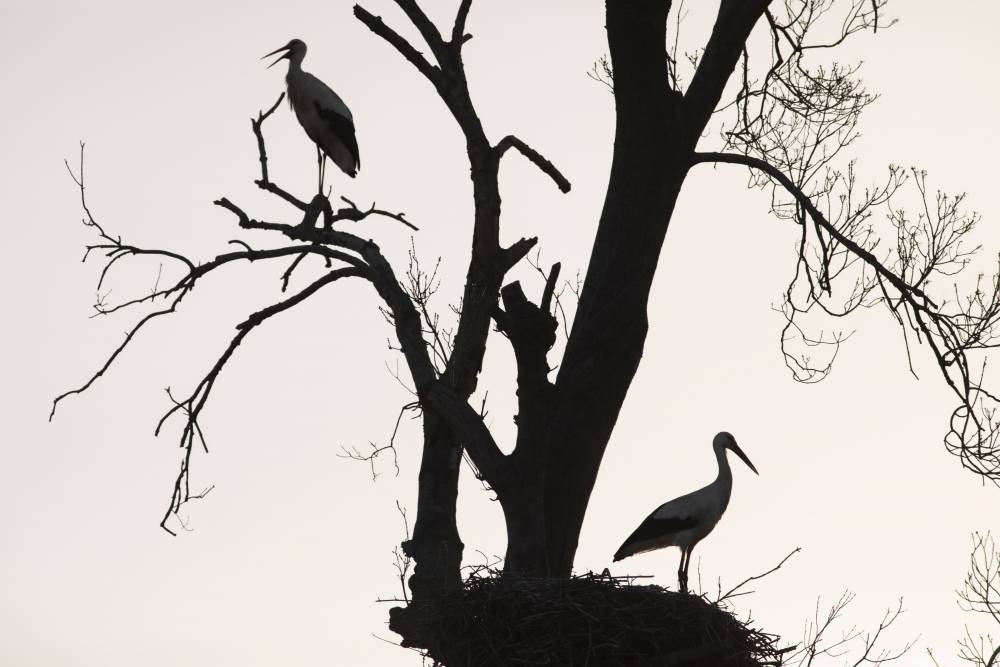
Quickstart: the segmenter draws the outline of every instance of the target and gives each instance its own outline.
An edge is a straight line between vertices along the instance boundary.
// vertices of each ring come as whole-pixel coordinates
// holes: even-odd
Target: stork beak
[[[754,473],[759,475],[759,473],[755,467],[751,462],[747,456],[734,440],[730,448]]]
[[[269,57],[284,51],[285,52],[267,67],[270,68],[279,63],[283,59],[289,58],[290,53],[290,48],[287,44],[261,57],[261,61],[262,60]]]

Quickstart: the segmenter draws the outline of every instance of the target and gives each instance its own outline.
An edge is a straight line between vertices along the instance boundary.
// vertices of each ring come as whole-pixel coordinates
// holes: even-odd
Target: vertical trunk
[[[476,140],[467,142],[473,186],[473,197],[475,206],[473,244],[461,306],[462,312],[454,340],[454,348],[443,378],[463,400],[474,394],[482,364],[493,310],[496,305],[502,274],[498,267],[500,250],[499,241],[499,225],[501,202],[497,179],[499,167],[498,160],[480,128]]]
[[[587,505],[605,449],[641,357],[648,326],[646,312],[648,297],[664,238],[696,144],[719,101],[751,31],[770,0],[721,0],[713,32],[685,95],[671,89],[666,66],[665,26],[671,3],[667,0],[607,0],[607,28],[614,78],[616,106],[616,136],[608,190],[574,324],[556,384],[557,404],[553,432],[557,434],[548,451],[546,502],[548,560],[555,574],[570,574]]]
[[[534,576],[550,576],[551,569],[547,560],[546,539],[546,517],[542,510],[544,497],[541,484],[534,483],[518,488],[502,502],[507,531],[507,548],[504,563],[504,572],[523,574]]]
[[[497,181],[499,153],[487,140],[470,102],[459,55],[451,55],[411,0],[398,0],[437,54],[445,79],[431,66],[422,67],[456,117],[466,137],[475,199],[473,246],[453,354],[440,380],[463,407],[476,386],[492,316],[513,342],[518,363],[518,439],[514,453],[505,458],[491,441],[489,449],[476,449],[493,474],[485,473],[497,491],[508,527],[505,571],[547,576],[570,575],[581,527],[603,454],[641,357],[648,328],[647,301],[665,235],[697,141],[714,109],[750,30],[770,0],[720,0],[719,18],[685,97],[671,88],[667,69],[666,22],[672,0],[607,0],[607,28],[615,85],[616,133],[608,189],[577,312],[555,384],[549,383],[546,356],[554,339],[554,322],[548,321],[549,284],[541,310],[528,302],[516,284],[504,289],[505,313],[497,308],[497,295],[505,269],[499,239],[500,196]],[[458,474],[463,444],[480,448],[474,428],[458,435],[467,424],[448,412],[436,414],[425,405],[425,436],[416,527],[406,550],[418,562],[410,584],[416,605],[392,611],[392,628],[404,636],[406,645],[433,646],[433,622],[433,599],[459,588],[462,548],[455,522]],[[392,35],[391,42],[421,68],[420,54],[400,47]],[[385,32],[371,17],[372,30]],[[441,417],[450,417],[455,433]]]
[[[463,548],[456,525],[455,512],[461,452],[441,418],[430,411],[424,411],[424,444],[418,482],[418,505],[412,540],[404,545],[405,552],[415,560],[414,573],[409,582],[414,601],[419,602],[450,592],[461,585],[460,570]]]
[[[447,367],[439,381],[446,383],[463,402],[475,391],[501,275],[497,268],[499,250],[498,238],[501,201],[497,184],[498,162],[473,111],[455,116],[469,119],[464,127],[470,161],[475,209],[473,244],[462,304],[463,311],[454,341],[454,348]],[[451,592],[462,584],[460,571],[463,546],[456,526],[457,488],[463,447],[443,418],[424,406],[424,444],[418,483],[418,504],[413,538],[407,551],[415,560],[414,574],[409,581],[414,601],[418,602]]]
[[[615,252],[603,249],[602,255],[620,254],[619,261],[629,262],[636,275],[634,281],[625,276],[591,287],[586,310],[582,294],[577,319],[589,317],[576,328],[580,331],[572,348],[567,347],[567,356],[558,379],[559,404],[555,418],[558,425],[547,464],[548,485],[546,499],[548,559],[555,575],[565,576],[570,574],[585,513],[603,455],[641,358],[648,329],[647,313],[648,283],[637,276],[655,267],[655,258],[631,244],[624,244]],[[668,197],[651,207],[625,204],[606,218],[614,221],[621,214],[662,222],[659,237],[648,238],[649,246],[658,250],[684,176],[678,172],[663,188]]]
[[[433,56],[430,63],[421,52],[377,17],[355,5],[355,16],[391,45],[429,80],[453,115],[465,138],[470,164],[475,210],[472,251],[453,349],[442,377],[414,381],[424,412],[424,447],[419,476],[418,505],[413,539],[404,547],[417,563],[410,585],[416,603],[450,592],[459,585],[462,548],[455,521],[459,467],[463,449],[462,435],[453,431],[456,414],[435,411],[426,399],[436,381],[448,386],[448,399],[465,402],[475,390],[501,278],[499,235],[500,196],[497,181],[499,155],[487,139],[469,94],[461,52],[465,37],[464,27],[471,3],[463,2],[458,8],[450,39],[442,34],[415,0],[397,0],[397,4],[420,34]],[[430,365],[419,317],[416,327],[407,331],[410,336],[404,347],[408,356]],[[412,302],[392,308],[398,330],[400,312],[412,316]],[[402,621],[406,610],[396,609],[393,621]],[[496,447],[490,442],[492,456]],[[399,633],[408,636],[405,628]]]
[[[389,627],[402,637],[402,646],[427,648],[441,641],[434,623],[434,604],[436,599],[460,588],[462,584],[460,570],[464,545],[460,540],[455,519],[457,488],[461,450],[454,442],[447,427],[439,416],[428,410],[424,414],[424,443],[418,482],[418,498],[417,515],[412,538],[402,545],[404,552],[414,560],[414,571],[408,582],[412,595],[411,601],[407,606],[391,608]]]
[[[662,0],[607,0],[607,27],[614,75],[617,121],[613,158],[607,194],[575,320],[557,381],[558,406],[547,468],[546,512],[548,516],[547,547],[554,574],[569,575],[586,509],[604,451],[639,363],[648,327],[646,310],[649,291],[670,217],[686,173],[686,157],[692,148],[683,138],[680,94],[670,89],[666,67],[665,27],[669,3]]]

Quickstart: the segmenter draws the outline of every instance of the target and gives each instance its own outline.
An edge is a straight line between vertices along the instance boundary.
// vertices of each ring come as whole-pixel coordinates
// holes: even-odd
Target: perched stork
[[[625,541],[614,555],[614,562],[636,554],[676,545],[682,550],[678,573],[678,581],[681,592],[687,592],[688,569],[691,553],[695,545],[711,532],[727,508],[732,488],[732,472],[726,456],[726,449],[731,450],[745,462],[755,474],[759,473],[729,432],[720,432],[713,438],[713,448],[717,459],[719,471],[716,480],[708,486],[665,503],[652,512]]]
[[[319,171],[319,189],[321,193],[325,171],[325,158],[329,157],[345,174],[355,177],[360,165],[360,160],[352,114],[341,98],[321,80],[301,68],[308,46],[301,40],[293,39],[284,46],[264,56],[264,58],[283,52],[268,68],[272,67],[285,58],[289,61],[286,79],[289,102],[305,132],[316,145]]]

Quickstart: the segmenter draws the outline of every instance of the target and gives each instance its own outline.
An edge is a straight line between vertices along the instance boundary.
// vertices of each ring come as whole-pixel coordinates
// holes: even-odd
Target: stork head
[[[713,440],[713,447],[717,452],[724,449],[728,449],[734,452],[754,473],[759,475],[757,470],[743,451],[738,445],[734,437],[729,433],[724,431],[717,434]]]
[[[301,39],[294,38],[285,45],[263,56],[262,59],[281,53],[282,53],[268,68],[272,67],[284,59],[288,59],[291,61],[301,63],[306,53],[307,48],[305,43]]]

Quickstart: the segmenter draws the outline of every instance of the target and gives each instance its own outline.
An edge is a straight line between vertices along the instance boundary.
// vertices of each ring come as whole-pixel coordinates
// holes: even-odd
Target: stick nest
[[[393,629],[404,635],[404,646],[419,646],[435,665],[460,666],[537,665],[624,666],[745,667],[780,664],[780,652],[776,648],[777,637],[765,633],[734,617],[723,605],[712,603],[706,597],[673,592],[654,585],[635,585],[633,578],[589,574],[567,579],[554,579],[504,575],[492,571],[470,575],[462,590],[435,601],[393,610]]]

